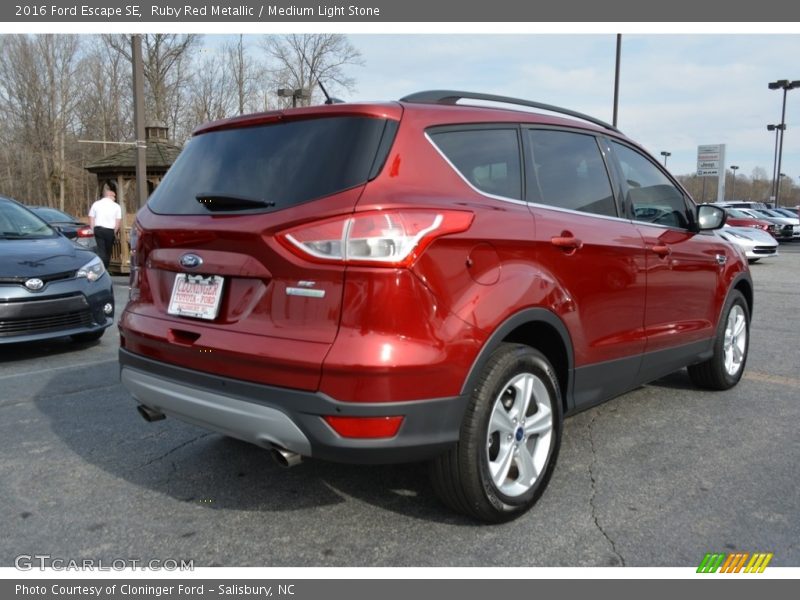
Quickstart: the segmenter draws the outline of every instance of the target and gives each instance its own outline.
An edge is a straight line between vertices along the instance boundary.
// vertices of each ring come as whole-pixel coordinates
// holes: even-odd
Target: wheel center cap
[[[523,440],[524,436],[524,431],[522,427],[518,427],[515,433],[515,438],[517,442],[521,442]]]

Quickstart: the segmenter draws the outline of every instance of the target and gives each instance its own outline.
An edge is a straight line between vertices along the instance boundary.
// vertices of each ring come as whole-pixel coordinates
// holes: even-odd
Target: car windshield
[[[55,233],[43,220],[21,206],[14,202],[0,200],[0,239],[24,239],[53,237]]]
[[[748,214],[736,209],[727,209],[728,215],[731,217],[739,219],[752,219],[753,217]]]

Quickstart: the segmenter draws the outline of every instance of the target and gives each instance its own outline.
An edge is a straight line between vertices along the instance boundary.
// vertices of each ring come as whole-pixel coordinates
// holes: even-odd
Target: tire
[[[91,342],[98,340],[102,337],[105,332],[105,329],[102,329],[98,331],[76,334],[71,336],[72,340],[76,342],[82,343],[86,343]]]
[[[502,344],[491,356],[472,395],[462,423],[459,440],[451,450],[434,460],[430,470],[433,487],[443,502],[453,509],[481,521],[496,523],[512,520],[531,508],[542,494],[552,474],[556,462],[561,439],[562,421],[561,397],[554,369],[540,352],[527,346],[515,344]]]
[[[749,344],[749,335],[750,315],[748,305],[742,293],[733,289],[730,293],[722,312],[713,349],[715,354],[707,361],[688,367],[689,376],[695,385],[702,388],[717,390],[726,390],[736,385],[740,380],[745,368]]]
[[[754,264],[760,260],[759,258],[751,258],[747,260],[749,264]]]

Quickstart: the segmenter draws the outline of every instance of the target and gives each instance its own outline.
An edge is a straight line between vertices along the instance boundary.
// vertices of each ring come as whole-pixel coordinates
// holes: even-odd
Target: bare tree
[[[230,74],[222,57],[212,54],[201,61],[193,76],[191,90],[188,101],[189,111],[189,121],[187,129],[205,122],[224,118],[233,114],[236,102],[236,90]]]
[[[131,93],[132,83],[131,66],[122,55],[98,38],[94,38],[93,42],[88,48],[84,63],[84,70],[86,77],[83,96],[79,111],[82,136],[95,140],[122,141],[129,140],[133,138],[132,107],[133,101]],[[110,151],[117,151],[119,147],[102,145],[99,154],[105,155]]]
[[[44,194],[49,205],[58,205],[63,211],[65,204],[67,177],[67,144],[74,125],[75,114],[80,95],[80,42],[77,35],[49,35],[23,36],[5,36],[0,47],[0,103],[10,121],[14,123],[22,134],[19,149],[38,156],[42,183],[39,187]]]
[[[200,41],[200,37],[196,35],[158,34],[144,34],[143,39],[143,63],[146,88],[146,109],[153,120],[175,127],[178,121],[175,110],[176,106],[182,104],[182,96],[189,79],[186,63],[190,61]],[[106,42],[118,52],[132,62],[131,39],[129,35],[103,35]]]
[[[363,64],[360,51],[351,44],[345,35],[337,34],[320,34],[292,35],[267,36],[262,43],[262,48],[273,63],[270,73],[274,88],[304,89],[310,96],[299,100],[301,105],[308,105],[321,102],[322,94],[317,88],[320,80],[329,93],[354,90],[355,79],[347,75],[346,66]],[[291,105],[292,99],[280,99],[286,105]]]
[[[260,92],[265,83],[265,73],[263,67],[257,63],[249,53],[243,39],[243,35],[239,35],[237,42],[223,47],[235,94],[237,114],[241,115],[249,112],[253,112],[260,107]]]

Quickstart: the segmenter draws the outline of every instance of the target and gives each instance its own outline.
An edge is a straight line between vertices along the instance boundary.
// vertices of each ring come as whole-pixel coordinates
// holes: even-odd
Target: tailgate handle
[[[168,334],[168,340],[172,343],[180,345],[191,346],[198,340],[201,335],[202,334],[189,331],[176,329],[169,329]]]

